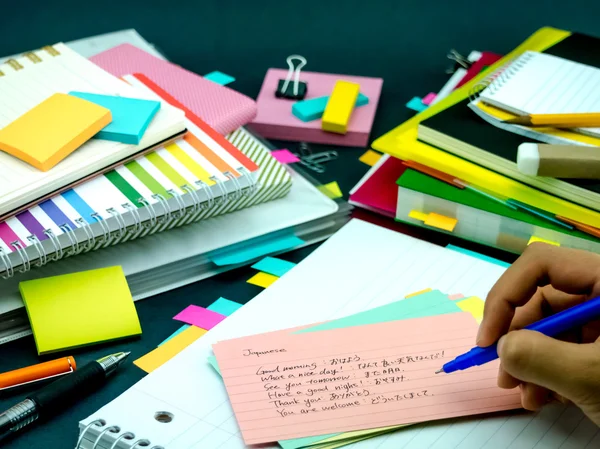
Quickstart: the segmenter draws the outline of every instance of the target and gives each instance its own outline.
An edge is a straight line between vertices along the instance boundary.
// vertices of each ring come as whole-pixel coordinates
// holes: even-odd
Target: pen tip
[[[435,374],[439,374],[444,372],[443,368],[435,372]]]

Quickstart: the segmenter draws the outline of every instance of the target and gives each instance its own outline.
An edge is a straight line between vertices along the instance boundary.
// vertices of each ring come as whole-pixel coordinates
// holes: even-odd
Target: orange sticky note
[[[373,166],[378,162],[382,155],[379,153],[369,149],[359,158],[360,161],[370,166]]]
[[[149,353],[138,359],[132,362],[137,366],[148,373],[153,371],[165,363],[203,335],[208,331],[195,326],[191,326],[165,342]]]
[[[438,214],[432,212],[429,213],[427,218],[424,222],[425,225],[433,227],[451,232],[453,231],[458,221],[457,219]]]
[[[478,326],[469,313],[460,312],[424,318],[386,322],[306,333],[268,333],[219,342],[213,348],[245,444],[259,444],[304,437],[406,424],[521,408],[519,391],[499,389],[496,384],[498,361],[448,375],[435,375],[442,365],[472,348]]]
[[[66,94],[56,93],[24,114],[0,130],[0,150],[4,151],[42,171],[48,171],[91,138],[112,121],[110,110],[88,101]]]

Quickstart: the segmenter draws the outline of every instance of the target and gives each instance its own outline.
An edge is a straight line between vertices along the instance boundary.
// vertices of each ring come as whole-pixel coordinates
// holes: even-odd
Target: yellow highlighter
[[[346,134],[349,121],[357,99],[359,94],[360,88],[360,84],[339,80],[336,83],[327,103],[325,110],[322,117],[322,130],[342,134]]]
[[[505,120],[504,123],[515,124],[529,126],[549,126],[557,128],[568,128],[591,127],[600,127],[600,112],[596,113],[583,113],[561,114],[536,114],[520,116],[513,119]]]

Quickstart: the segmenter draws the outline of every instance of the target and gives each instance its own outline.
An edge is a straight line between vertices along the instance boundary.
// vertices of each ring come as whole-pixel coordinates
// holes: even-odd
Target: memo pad
[[[0,150],[4,151],[42,171],[48,171],[87,141],[112,121],[110,109],[85,100],[57,92],[34,107],[0,130]]]
[[[22,282],[19,286],[31,325],[39,355],[60,351],[142,334],[136,310],[122,268],[118,266]]]

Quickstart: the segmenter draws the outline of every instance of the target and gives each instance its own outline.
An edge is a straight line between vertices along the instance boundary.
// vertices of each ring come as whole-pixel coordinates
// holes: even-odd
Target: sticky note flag
[[[360,161],[370,166],[373,166],[378,162],[382,155],[379,153],[369,149],[359,158]]]
[[[319,186],[318,189],[324,194],[330,198],[333,199],[341,198],[343,195],[337,182],[338,181],[334,181],[327,184]]]
[[[269,240],[255,243],[245,243],[237,245],[223,253],[211,256],[210,258],[213,263],[218,266],[223,266],[237,264],[241,264],[255,260],[268,254],[295,248],[305,243],[302,239],[292,234],[269,238]]]
[[[446,216],[431,212],[429,213],[427,218],[424,222],[425,225],[448,231],[448,232],[452,232],[456,226],[458,222],[458,220],[454,218]]]
[[[408,215],[411,218],[416,219],[414,220],[424,221],[428,219],[429,214],[414,210],[411,210]]]
[[[282,149],[278,150],[271,151],[271,155],[278,161],[283,164],[290,164],[295,163],[301,160],[287,149]]]
[[[206,330],[195,326],[191,326],[186,329],[149,353],[138,359],[132,362],[145,372],[150,373],[168,361],[207,332]]]
[[[204,78],[223,86],[235,81],[235,78],[222,72],[218,71],[214,71],[204,75]]]
[[[267,257],[251,266],[252,268],[272,275],[280,277],[297,265],[291,262],[276,258],[272,257]]]
[[[216,312],[194,305],[190,305],[176,315],[173,319],[187,323],[201,328],[207,330],[211,329],[227,317],[226,316]]]
[[[448,295],[448,299],[455,301],[456,300],[463,299],[464,297],[464,295],[459,293],[455,294]]]
[[[259,272],[249,279],[246,282],[263,288],[267,288],[280,278],[279,277],[263,272]]]
[[[51,96],[0,130],[0,149],[42,171],[48,171],[64,159],[96,134],[111,122],[111,110],[96,104],[65,94],[58,93]]]
[[[322,117],[321,129],[325,131],[341,134],[346,134],[350,118],[354,109],[357,98],[359,93],[360,85],[356,83],[340,80],[336,82],[328,101]]]
[[[220,298],[207,307],[207,309],[225,316],[229,316],[240,308],[243,305],[222,297]]]
[[[133,300],[122,267],[109,267],[100,269],[52,277],[20,282],[19,287],[31,325],[39,355],[45,354],[128,337],[140,335],[142,331]]]
[[[298,101],[292,105],[292,114],[296,117],[305,122],[309,122],[321,118],[325,110],[329,97],[328,95],[300,101]],[[369,100],[367,96],[359,93],[354,107],[360,107],[368,104]]]
[[[158,101],[115,96],[86,93],[87,92],[71,92],[68,94],[94,103],[110,110],[112,115],[112,121],[93,137],[100,139],[107,140],[136,145],[140,142],[146,130],[154,117],[160,108],[160,102]]]
[[[482,299],[473,296],[456,302],[456,305],[462,310],[471,314],[479,324],[483,318],[484,308],[484,302]]]
[[[427,109],[427,105],[423,103],[421,98],[417,97],[413,97],[406,105],[406,107],[412,110],[419,112],[421,112]]]
[[[178,335],[185,330],[191,326],[192,325],[186,324],[185,324],[182,326],[176,331],[167,338],[157,346],[161,346],[162,345],[173,338]]]
[[[470,314],[458,312],[428,317],[398,320],[312,332],[296,333],[290,331],[272,332],[218,342],[212,346],[245,445],[259,444],[336,432],[354,431],[427,421],[433,416],[441,419],[522,408],[519,391],[498,389],[493,371],[498,369],[499,360],[488,363],[484,369],[459,371],[452,374],[452,380],[432,374],[446,362],[471,349],[479,327]],[[343,384],[355,394],[332,399],[331,385]],[[284,397],[274,398],[272,391],[285,391],[290,382],[293,386]],[[256,387],[266,383],[273,389],[268,391]],[[402,344],[389,345],[389,335]],[[278,365],[279,373],[267,373]],[[282,419],[282,415],[291,416],[290,420]],[[385,374],[380,368],[385,365]],[[346,382],[348,372],[351,378]]]
[[[437,96],[434,92],[431,92],[428,94],[421,100],[424,105],[429,106],[435,100]]]
[[[427,288],[407,295],[406,294],[405,299],[413,297],[427,293],[432,291],[432,289],[431,288]]]
[[[555,246],[560,246],[560,243],[553,241],[549,240],[534,236],[532,236],[528,242],[528,246],[529,245],[534,242],[540,242]]]

